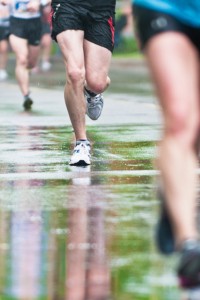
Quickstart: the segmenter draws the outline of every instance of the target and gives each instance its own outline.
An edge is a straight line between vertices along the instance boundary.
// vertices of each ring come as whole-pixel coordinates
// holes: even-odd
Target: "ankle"
[[[92,97],[94,97],[98,94],[94,92],[93,92],[87,88],[85,86],[84,88],[88,94]]]
[[[29,92],[25,95],[24,96],[24,100],[27,100],[30,96],[30,92]]]
[[[181,241],[178,242],[180,243],[175,244],[177,245],[176,248],[178,251],[184,251],[186,249],[191,249],[195,247],[196,247],[196,246],[199,242],[199,238],[196,236],[192,236],[194,237],[187,238]]]
[[[90,144],[90,141],[87,139],[80,139],[76,140],[76,145],[80,144],[81,143]]]

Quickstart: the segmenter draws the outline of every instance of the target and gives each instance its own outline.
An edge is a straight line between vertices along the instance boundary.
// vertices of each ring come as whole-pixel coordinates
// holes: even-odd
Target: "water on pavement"
[[[13,77],[8,83],[1,83],[0,123],[0,190],[0,300],[168,300],[183,299],[183,293],[179,290],[175,272],[176,257],[163,257],[157,252],[154,242],[154,230],[158,214],[159,206],[155,195],[157,170],[154,159],[156,155],[156,144],[160,137],[161,129],[161,117],[143,60],[132,60],[113,60],[111,71],[112,85],[105,95],[105,108],[101,117],[96,123],[87,119],[88,138],[92,141],[92,165],[84,168],[70,167],[68,163],[73,145],[73,134],[63,100],[64,72],[61,61],[56,62],[56,68],[46,75],[38,75],[31,78],[34,101],[33,111],[29,113],[22,112],[20,93]]]

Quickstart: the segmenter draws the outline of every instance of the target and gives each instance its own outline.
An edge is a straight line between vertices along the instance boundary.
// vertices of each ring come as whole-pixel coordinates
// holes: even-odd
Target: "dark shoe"
[[[32,105],[33,103],[32,99],[28,97],[28,98],[25,99],[23,105],[23,106],[26,111],[31,110]]]
[[[161,188],[158,188],[157,196],[161,203],[160,212],[160,217],[157,224],[156,229],[156,233],[155,238],[157,247],[160,252],[165,255],[169,255],[173,253],[175,250],[175,240],[170,220],[167,212],[166,205],[166,201],[164,193]]]
[[[182,246],[181,249],[181,256],[179,265],[177,269],[178,279],[179,277],[180,286],[183,288],[193,288],[199,286],[200,286],[200,241],[198,240],[186,240]]]

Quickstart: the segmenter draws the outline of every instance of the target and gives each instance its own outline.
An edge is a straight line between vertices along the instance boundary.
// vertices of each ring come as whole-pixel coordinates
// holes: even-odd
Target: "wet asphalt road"
[[[175,273],[176,257],[163,258],[156,250],[153,237],[159,207],[155,192],[157,170],[155,168],[156,144],[161,134],[161,117],[143,60],[113,60],[111,70],[112,85],[104,95],[105,103],[101,118],[95,122],[87,118],[88,137],[92,142],[92,166],[83,168],[71,167],[67,164],[73,147],[74,137],[63,99],[64,75],[57,66],[48,74],[33,75],[31,79],[31,94],[34,101],[33,111],[25,113],[22,108],[22,97],[13,77],[8,82],[0,83],[1,94],[0,109],[0,189],[0,300],[117,300],[168,300],[181,299],[183,293],[179,290]]]

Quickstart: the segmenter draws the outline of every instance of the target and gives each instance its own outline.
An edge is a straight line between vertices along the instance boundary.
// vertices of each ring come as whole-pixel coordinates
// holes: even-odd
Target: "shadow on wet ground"
[[[168,300],[183,299],[184,295],[179,289],[175,273],[176,257],[164,258],[157,253],[154,243],[154,231],[159,207],[155,194],[157,172],[154,161],[156,154],[156,144],[159,139],[161,130],[159,113],[147,71],[142,60],[113,60],[111,70],[112,85],[107,93],[108,103],[102,116],[102,120],[95,123],[88,121],[88,135],[92,143],[92,165],[84,168],[70,167],[68,163],[72,148],[73,134],[63,104],[57,104],[58,96],[63,101],[62,91],[64,84],[64,73],[62,62],[57,59],[51,72],[31,77],[34,94],[40,96],[40,101],[30,114],[20,112],[19,103],[13,97],[19,87],[13,86],[14,78],[6,85],[1,85],[3,98],[0,114],[3,121],[0,126],[1,139],[0,180],[0,231],[0,300],[125,300]],[[130,116],[127,115],[131,107]],[[123,105],[128,111],[122,109]]]

